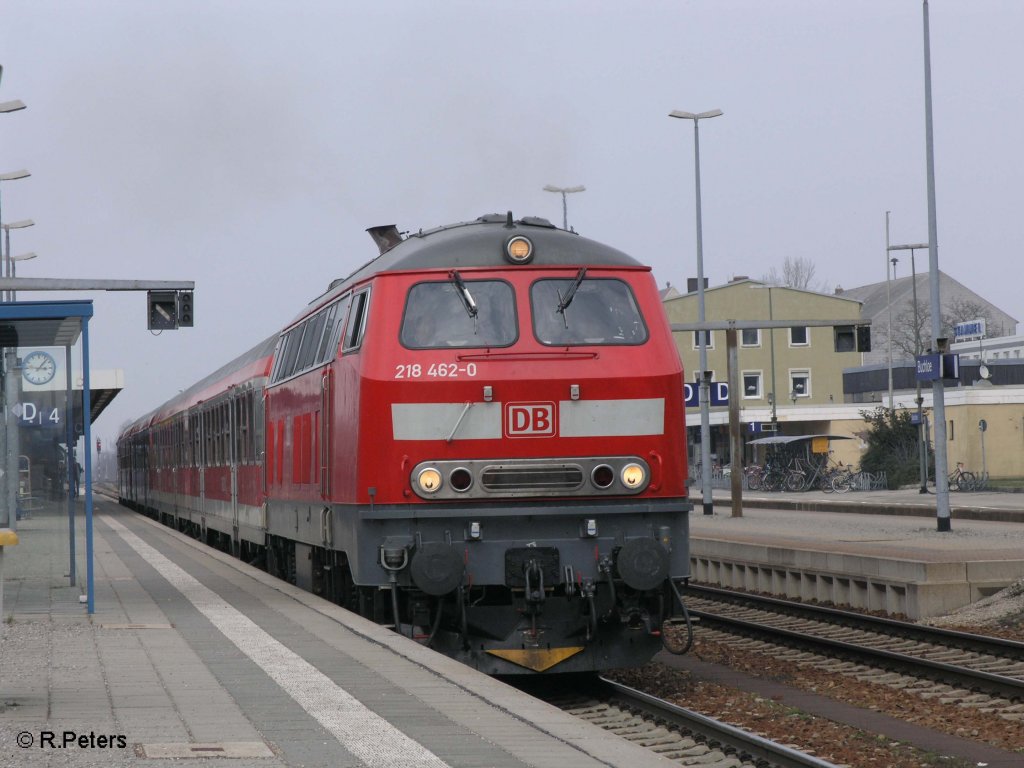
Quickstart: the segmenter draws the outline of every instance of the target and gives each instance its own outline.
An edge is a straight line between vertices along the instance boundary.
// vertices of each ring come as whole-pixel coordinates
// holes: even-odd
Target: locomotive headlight
[[[646,473],[643,467],[635,463],[629,463],[622,468],[620,475],[621,481],[626,488],[633,490],[640,488],[646,481]]]
[[[442,482],[442,475],[436,468],[428,467],[421,470],[417,476],[416,481],[419,488],[424,494],[432,494],[436,492],[441,488]]]
[[[509,261],[514,264],[524,264],[529,262],[533,256],[533,244],[528,238],[521,236],[515,236],[508,240],[505,247],[506,256]]]

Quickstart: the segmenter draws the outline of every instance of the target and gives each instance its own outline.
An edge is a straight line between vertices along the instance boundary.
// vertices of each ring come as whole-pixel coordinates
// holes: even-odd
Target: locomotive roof
[[[527,236],[533,242],[536,255],[530,264],[546,266],[573,266],[577,265],[641,267],[641,263],[619,250],[569,231],[557,228],[544,218],[528,217],[516,220],[509,214],[488,214],[475,220],[424,230],[408,235],[347,277],[333,281],[327,292],[310,303],[318,303],[326,298],[336,296],[352,285],[380,272],[427,269],[481,267],[516,268],[504,258],[504,247],[508,239],[517,235]]]
[[[401,236],[392,228],[395,239],[392,246],[348,276],[334,281],[326,292],[313,301],[296,319],[306,316],[312,306],[321,304],[341,294],[351,286],[381,272],[428,269],[485,267],[516,269],[503,257],[507,239],[517,235],[527,236],[534,244],[535,256],[530,264],[545,266],[597,266],[644,267],[641,263],[619,250],[569,231],[557,228],[546,219],[530,216],[514,221],[510,211],[506,214],[489,214],[472,221],[452,224]],[[205,389],[273,352],[280,333],[276,333],[152,411],[137,419],[125,432],[131,432],[192,404]]]

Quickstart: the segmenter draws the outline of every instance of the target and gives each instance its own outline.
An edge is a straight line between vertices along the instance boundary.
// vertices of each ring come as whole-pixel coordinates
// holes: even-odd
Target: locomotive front
[[[383,611],[400,630],[427,640],[432,647],[491,674],[594,671],[645,663],[661,646],[661,629],[680,608],[672,580],[689,574],[683,373],[650,270],[615,250],[536,220],[512,221],[511,214],[411,237],[394,248],[410,252],[375,279],[361,373],[360,422],[378,425],[359,432],[360,519],[356,582],[391,586]]]

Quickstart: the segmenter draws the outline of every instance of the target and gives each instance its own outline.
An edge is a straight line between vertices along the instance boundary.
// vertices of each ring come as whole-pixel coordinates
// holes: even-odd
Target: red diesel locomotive
[[[393,226],[370,230],[382,253],[308,305],[288,327],[129,426],[118,439],[119,491],[122,502],[490,674],[593,671],[643,664],[661,647],[662,627],[686,615],[675,582],[690,575],[683,371],[650,269],[621,252],[535,218],[514,219],[510,213],[403,236]]]

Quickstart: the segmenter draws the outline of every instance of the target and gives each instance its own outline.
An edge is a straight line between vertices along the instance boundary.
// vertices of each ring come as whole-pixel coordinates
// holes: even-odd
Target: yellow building
[[[848,406],[843,408],[843,369],[861,365],[861,354],[854,350],[837,352],[834,327],[811,327],[800,322],[831,320],[838,326],[851,326],[861,322],[861,303],[853,299],[772,285],[740,277],[730,283],[705,289],[705,317],[707,321],[791,322],[786,328],[754,328],[737,331],[741,420],[745,433],[745,441],[776,425],[786,434],[828,433],[832,419],[852,415]],[[692,325],[698,322],[698,296],[695,291],[663,301],[670,323]],[[700,375],[698,337],[696,331],[677,331],[674,335],[689,381],[696,381]],[[713,382],[728,381],[725,331],[717,330],[709,332],[708,363]],[[727,405],[712,406],[712,452],[722,461],[727,460]],[[692,428],[699,424],[699,408],[687,408],[688,425]],[[854,457],[860,455],[859,441],[847,441],[855,444],[840,449]]]
[[[728,284],[705,289],[705,313],[707,322],[790,322],[786,328],[737,330],[738,379],[742,390],[739,401],[743,443],[773,434],[800,435],[828,434],[850,438],[829,443],[831,460],[857,466],[867,445],[864,439],[867,427],[861,412],[889,406],[887,392],[877,387],[861,399],[844,393],[843,372],[874,370],[877,366],[863,367],[862,353],[851,350],[837,353],[834,327],[805,327],[800,321],[832,320],[838,326],[861,324],[861,302],[844,295],[830,295],[766,284],[740,277]],[[1024,387],[1010,370],[1017,360],[989,364],[1008,369],[997,373],[998,384],[966,378],[962,385],[945,388],[947,462],[951,472],[959,461],[976,474],[986,472],[992,479],[1024,477]],[[710,406],[711,452],[715,463],[729,463],[728,406],[723,403]],[[698,299],[696,291],[663,299],[667,316],[673,325],[696,325],[698,318]],[[699,374],[699,350],[696,332],[689,330],[673,333],[694,395]],[[725,331],[716,330],[709,333],[708,364],[714,384],[728,381]],[[691,462],[699,461],[699,410],[695,395],[686,411],[690,440]],[[916,411],[915,394],[901,375],[892,405],[896,408]],[[930,424],[933,419],[931,384],[922,387],[923,413]],[[763,458],[748,446],[745,450],[744,462]]]

